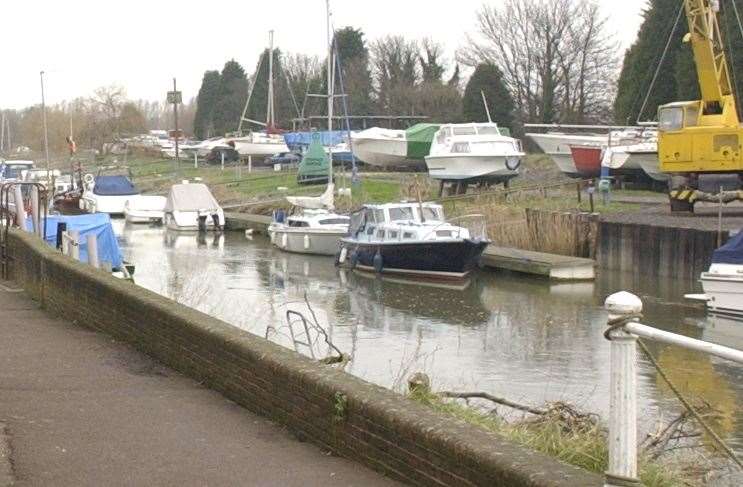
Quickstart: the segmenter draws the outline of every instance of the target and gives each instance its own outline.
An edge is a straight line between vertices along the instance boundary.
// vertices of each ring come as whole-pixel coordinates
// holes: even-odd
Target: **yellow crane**
[[[670,175],[670,198],[672,211],[693,211],[695,201],[724,201],[743,200],[743,129],[739,120],[733,86],[718,22],[720,0],[683,0],[689,29],[683,41],[691,45],[695,62],[702,100],[677,102],[660,106],[658,115],[659,125],[658,152],[660,169]]]

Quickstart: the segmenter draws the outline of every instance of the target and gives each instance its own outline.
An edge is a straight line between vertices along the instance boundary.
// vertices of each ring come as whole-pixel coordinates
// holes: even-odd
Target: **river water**
[[[595,283],[557,284],[547,280],[499,272],[478,272],[468,284],[457,289],[396,282],[337,269],[331,258],[285,254],[271,247],[267,239],[258,236],[251,240],[239,233],[201,238],[192,234],[176,234],[157,227],[125,225],[117,220],[116,227],[126,259],[137,265],[135,283],[263,337],[270,326],[269,338],[292,348],[291,329],[304,341],[300,326],[287,326],[286,310],[294,310],[310,317],[305,295],[322,326],[327,330],[334,344],[353,359],[345,370],[368,381],[403,392],[409,375],[419,371],[429,374],[436,390],[483,391],[535,406],[548,401],[566,401],[606,417],[608,412],[609,343],[603,337],[607,319],[601,305],[608,294],[625,289],[643,297],[645,323],[670,331],[743,349],[743,325],[706,317],[704,310],[684,302],[683,294],[702,291],[694,281],[655,281],[644,277],[603,272]],[[718,359],[669,346],[650,344],[651,350],[676,384],[689,396],[703,398],[723,412],[717,424],[736,450],[743,453],[743,370]],[[641,431],[655,430],[660,413],[668,420],[680,407],[651,364],[642,356],[639,381]],[[323,357],[331,353],[317,334],[311,333],[312,346],[296,345],[298,352]]]

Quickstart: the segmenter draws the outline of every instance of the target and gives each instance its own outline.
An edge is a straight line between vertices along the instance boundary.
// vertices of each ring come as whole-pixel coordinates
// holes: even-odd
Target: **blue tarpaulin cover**
[[[736,264],[743,265],[743,229],[734,236],[723,246],[716,250],[713,254],[713,263],[722,264]]]
[[[292,132],[284,134],[285,143],[291,150],[299,150],[307,147],[312,143],[312,134],[318,134],[322,145],[325,146],[333,146],[347,141],[348,135],[347,131],[320,131],[316,132]]]
[[[56,215],[48,215],[46,226],[46,242],[52,246],[56,246],[58,223],[62,222],[67,224],[67,231],[76,230],[80,232],[80,259],[83,263],[88,261],[87,235],[92,234],[97,235],[98,256],[101,263],[109,261],[114,269],[121,268],[122,264],[122,255],[108,214],[100,213],[96,214],[72,216]],[[27,228],[31,228],[30,218],[27,222]]]
[[[95,194],[103,196],[122,196],[135,195],[139,193],[131,181],[126,176],[115,175],[111,176],[99,176],[95,178],[95,184],[93,190]]]

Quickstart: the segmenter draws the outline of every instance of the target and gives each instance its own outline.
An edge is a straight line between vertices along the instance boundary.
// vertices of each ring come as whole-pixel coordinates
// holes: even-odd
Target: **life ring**
[[[379,273],[383,273],[384,265],[383,258],[379,252],[377,253],[376,253],[373,259],[373,265],[375,272]]]
[[[520,168],[521,163],[521,159],[517,157],[506,157],[505,162],[505,167],[511,171],[515,171]]]
[[[83,181],[88,185],[89,185],[93,184],[95,179],[93,175],[88,173],[83,177]]]

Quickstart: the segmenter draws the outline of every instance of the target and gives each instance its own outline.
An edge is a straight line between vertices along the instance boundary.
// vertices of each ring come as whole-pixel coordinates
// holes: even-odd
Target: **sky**
[[[0,75],[0,108],[20,108],[40,103],[40,70],[45,72],[46,99],[49,104],[90,94],[99,86],[118,84],[125,87],[130,99],[162,100],[176,77],[185,101],[196,96],[205,70],[220,68],[233,57],[252,73],[262,49],[268,44],[268,30],[275,30],[275,45],[285,51],[323,56],[325,51],[325,2],[321,0],[212,0],[205,2],[159,0],[97,1],[4,0],[0,5],[0,50],[3,54]],[[331,0],[333,23],[337,28],[349,25],[363,29],[369,41],[390,34],[402,34],[411,39],[430,37],[442,44],[449,60],[453,60],[455,51],[464,43],[466,34],[474,30],[476,12],[485,0],[458,0],[454,3],[435,0],[376,0],[369,2],[354,0]],[[609,26],[624,50],[633,42],[641,20],[641,12],[648,0],[597,0],[609,20]],[[497,4],[499,0],[486,0],[489,5]]]

